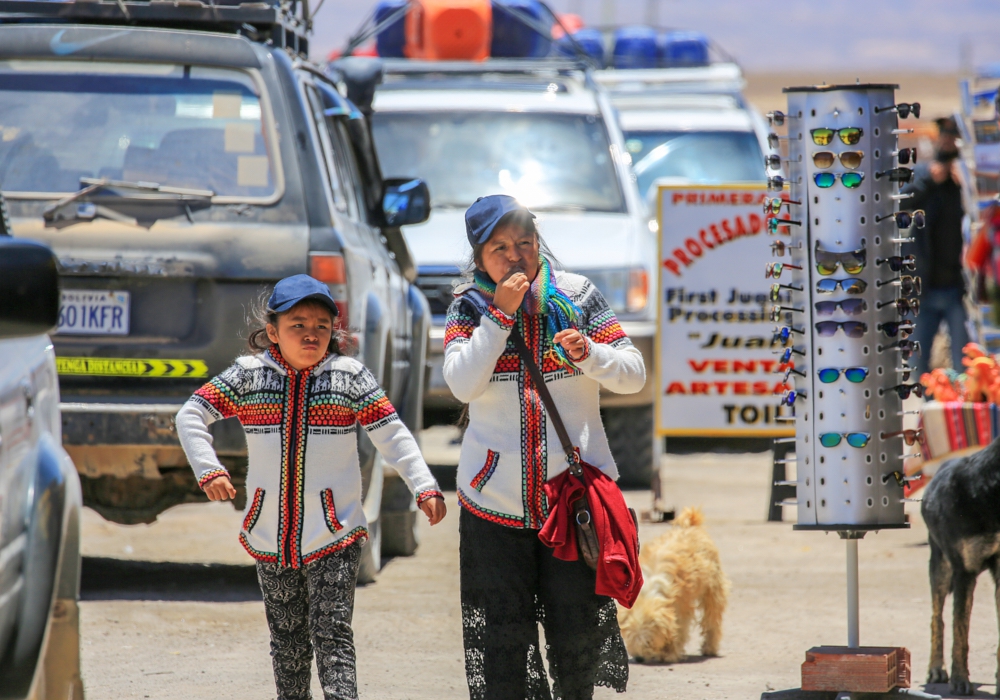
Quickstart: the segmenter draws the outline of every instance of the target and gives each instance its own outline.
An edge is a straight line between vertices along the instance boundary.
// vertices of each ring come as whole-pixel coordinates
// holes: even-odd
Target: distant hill
[[[808,71],[864,72],[887,71],[954,73],[969,65],[1000,61],[1000,3],[990,0],[838,0],[829,3],[818,0],[700,0],[691,3],[680,0],[659,0],[659,25],[704,31],[750,71],[782,73]],[[340,48],[376,4],[373,0],[326,0],[316,19],[312,56],[319,60],[332,49]],[[588,23],[598,24],[604,15],[604,0],[548,0],[555,11],[580,10]],[[643,23],[648,13],[647,0],[616,0],[615,23]]]

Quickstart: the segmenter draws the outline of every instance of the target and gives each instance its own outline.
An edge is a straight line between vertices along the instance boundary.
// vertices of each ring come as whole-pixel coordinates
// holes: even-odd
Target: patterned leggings
[[[347,548],[321,558],[299,569],[283,567],[272,563],[257,562],[258,579],[263,594],[271,641],[270,645],[278,700],[310,700],[311,666],[314,648],[322,688],[325,700],[357,700],[357,687],[353,633],[351,626],[361,545],[355,542]]]

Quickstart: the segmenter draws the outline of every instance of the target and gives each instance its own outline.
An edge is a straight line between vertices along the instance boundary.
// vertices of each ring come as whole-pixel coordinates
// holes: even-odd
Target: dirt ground
[[[83,674],[89,700],[144,698],[191,700],[274,698],[265,620],[250,561],[235,540],[240,517],[227,503],[175,507],[150,526],[116,526],[87,510],[84,520],[84,586],[81,618]],[[796,687],[805,650],[817,644],[846,644],[844,545],[835,535],[793,532],[790,524],[764,523],[770,465],[766,454],[669,456],[663,459],[662,478],[669,503],[702,506],[732,588],[721,655],[669,666],[632,665],[628,698],[756,698],[764,690]],[[388,561],[377,583],[358,589],[355,622],[360,694],[365,699],[442,699],[467,697],[463,668],[458,581],[456,500],[448,493],[449,516],[439,527],[421,527],[422,544],[416,556]],[[870,535],[860,543],[862,645],[904,645],[912,651],[915,685],[922,683],[929,653],[929,604],[926,533],[915,504],[911,504],[912,529]],[[981,576],[971,632],[971,674],[982,695],[993,693],[997,640],[997,619],[991,579]],[[446,431],[431,432],[424,440],[427,450],[449,451]],[[648,492],[630,492],[628,500],[638,508],[649,507]],[[668,526],[644,524],[639,535],[647,542]],[[596,698],[615,697],[608,689],[599,689]],[[697,654],[697,634],[689,651]]]

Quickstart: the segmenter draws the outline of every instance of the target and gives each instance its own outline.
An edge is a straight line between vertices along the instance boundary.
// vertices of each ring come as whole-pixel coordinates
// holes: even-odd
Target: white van
[[[452,286],[472,255],[465,236],[464,212],[479,196],[501,193],[514,195],[538,216],[541,234],[564,268],[588,276],[606,297],[630,337],[646,359],[648,377],[654,377],[655,300],[650,296],[656,273],[656,243],[631,172],[623,137],[606,96],[598,87],[587,64],[561,59],[492,59],[480,63],[385,60],[385,81],[377,90],[374,104],[373,133],[382,168],[402,176],[418,175],[429,184],[433,210],[427,223],[409,227],[404,234],[418,267],[418,285],[430,302],[433,319],[428,355],[432,370],[424,405],[443,406],[456,403],[441,375],[445,313],[452,299]],[[604,393],[601,400],[607,434],[625,485],[648,486],[652,463],[652,384],[650,380],[642,393],[626,396]]]

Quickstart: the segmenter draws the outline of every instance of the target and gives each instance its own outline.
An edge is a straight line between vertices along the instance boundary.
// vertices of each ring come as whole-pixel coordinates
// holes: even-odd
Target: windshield
[[[466,208],[480,196],[502,193],[514,196],[533,210],[570,208],[589,211],[624,212],[623,196],[611,156],[609,140],[602,119],[592,115],[484,112],[375,113],[374,117],[374,136],[383,172],[395,177],[421,177],[428,183],[434,207]]]
[[[674,178],[697,183],[764,182],[766,178],[762,151],[754,133],[726,131],[708,132],[633,131],[625,134],[626,148],[631,155],[640,190],[644,195],[658,178]]]
[[[250,77],[240,71],[150,64],[105,64],[58,61],[0,61],[0,189],[9,192],[67,193],[79,190],[82,177],[157,183],[168,186],[209,190],[217,195],[264,199],[275,193],[274,176],[266,140],[260,100]]]

